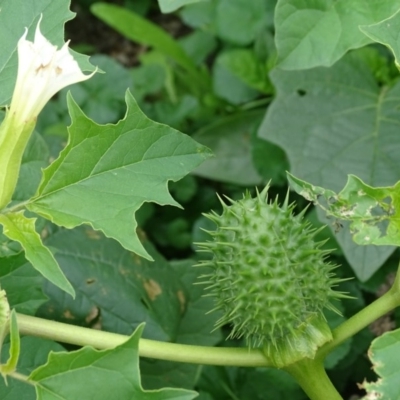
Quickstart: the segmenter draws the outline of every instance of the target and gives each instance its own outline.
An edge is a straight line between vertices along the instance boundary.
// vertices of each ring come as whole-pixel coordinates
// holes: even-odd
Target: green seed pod
[[[232,324],[231,338],[245,337],[251,347],[261,347],[269,359],[280,368],[306,357],[313,358],[318,347],[332,339],[331,331],[323,315],[323,308],[337,309],[329,302],[334,298],[345,297],[342,293],[333,291],[332,287],[341,281],[331,271],[337,267],[325,262],[328,252],[320,249],[321,244],[314,241],[316,230],[312,229],[308,223],[302,221],[304,213],[293,216],[293,205],[288,205],[288,197],[282,207],[278,206],[277,201],[268,204],[267,187],[253,199],[248,193],[239,201],[230,200],[231,206],[226,205],[221,199],[223,210],[222,216],[215,213],[205,215],[217,225],[216,231],[207,231],[214,240],[199,244],[200,250],[213,253],[213,259],[199,264],[211,267],[212,273],[204,276],[209,294],[215,297],[215,310],[221,310],[223,315],[216,323],[217,328],[227,324]]]

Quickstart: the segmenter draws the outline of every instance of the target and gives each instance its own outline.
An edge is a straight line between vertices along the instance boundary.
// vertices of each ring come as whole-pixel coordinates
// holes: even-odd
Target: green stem
[[[140,339],[139,346],[139,355],[143,357],[147,357],[164,360],[200,364],[231,366],[254,367],[270,366],[271,364],[260,350],[256,349],[238,348],[223,348],[200,346],[185,345],[144,339]],[[128,338],[128,336],[85,328],[57,322],[20,314],[17,314],[18,327],[21,334],[36,336],[48,339],[81,346],[89,345],[99,349],[103,349],[112,348],[125,342]]]
[[[35,386],[35,382],[29,380],[28,376],[22,374],[17,372],[13,372],[6,375],[12,378],[23,382],[27,384],[29,384]]]
[[[267,105],[272,102],[272,97],[266,97],[268,98],[264,98],[252,101],[247,103],[240,107],[240,110],[247,111],[245,110],[250,110],[255,108],[259,108]]]
[[[343,400],[343,399],[334,386],[327,375],[321,360],[312,360],[306,358],[283,369],[293,376],[311,400]]]
[[[399,273],[398,273],[393,287],[384,295],[370,304],[332,331],[333,340],[327,343],[317,350],[316,358],[323,360],[333,349],[349,338],[353,336],[361,330],[392,310],[400,305],[400,289],[399,291],[400,282]]]
[[[1,211],[2,214],[13,213],[26,208],[26,205],[30,203],[30,199],[26,201],[17,203],[9,207],[5,208],[2,210]]]

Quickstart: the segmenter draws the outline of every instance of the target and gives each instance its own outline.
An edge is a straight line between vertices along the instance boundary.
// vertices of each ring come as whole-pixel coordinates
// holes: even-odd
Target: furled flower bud
[[[211,268],[211,272],[204,276],[209,292],[215,299],[215,308],[223,313],[216,326],[231,325],[232,329],[230,337],[235,338],[245,337],[250,346],[260,347],[276,367],[281,368],[306,357],[313,358],[319,346],[332,339],[331,332],[323,314],[323,308],[336,309],[331,303],[332,299],[346,296],[342,293],[331,289],[341,281],[331,272],[336,267],[324,261],[329,253],[319,248],[322,244],[314,241],[316,231],[302,220],[303,214],[293,216],[293,206],[288,205],[287,199],[281,208],[276,201],[269,204],[267,196],[268,187],[254,198],[248,194],[240,201],[232,201],[229,206],[222,202],[223,208],[222,216],[215,213],[205,215],[216,224],[216,230],[207,232],[213,237],[211,241],[199,244],[202,250],[212,253],[212,259],[200,264]]]
[[[96,71],[89,75],[84,75],[68,49],[68,42],[59,50],[48,41],[41,33],[39,20],[33,42],[26,40],[27,28],[17,45],[18,58],[18,69],[17,78],[10,107],[6,112],[5,118],[0,127],[0,209],[4,208],[10,201],[16,185],[23,153],[35,126],[37,117],[48,101],[59,91],[68,85],[89,79]]]

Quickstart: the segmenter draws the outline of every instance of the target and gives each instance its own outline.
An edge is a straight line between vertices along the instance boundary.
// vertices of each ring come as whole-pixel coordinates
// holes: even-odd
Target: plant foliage
[[[397,274],[400,239],[400,146],[399,125],[400,5],[399,1],[319,0],[308,2],[297,0],[130,0],[103,2],[92,0],[0,0],[0,104],[5,108],[0,114],[0,154],[6,160],[4,143],[13,143],[22,156],[12,200],[0,210],[0,398],[11,400],[58,399],[190,399],[213,400],[256,399],[334,400],[352,398],[393,400],[400,398],[399,369],[400,278]],[[33,120],[13,121],[9,110],[18,74],[18,48],[24,34],[34,50],[34,33],[39,21],[42,35],[58,49],[72,36],[71,53],[82,71],[95,76],[60,91]],[[54,65],[53,46],[46,60],[38,56],[25,65],[38,79],[51,70],[57,77],[69,72]],[[17,140],[19,133],[29,131],[29,141]],[[231,199],[229,206],[218,200],[217,193]],[[0,170],[0,183],[13,174]],[[208,281],[208,292],[199,283]],[[266,185],[271,201],[264,198]]]

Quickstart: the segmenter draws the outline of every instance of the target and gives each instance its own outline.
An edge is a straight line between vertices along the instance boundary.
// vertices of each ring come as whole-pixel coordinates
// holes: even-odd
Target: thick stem
[[[334,386],[327,375],[321,360],[312,360],[306,358],[283,369],[293,376],[311,400],[343,400],[343,399]]]
[[[201,364],[231,366],[256,367],[270,366],[271,364],[260,350],[255,349],[237,348],[223,348],[200,346],[185,345],[144,339],[140,339],[139,346],[139,356],[179,362]],[[128,338],[128,336],[85,328],[29,316],[17,314],[18,327],[21,334],[36,336],[61,342],[83,346],[88,345],[100,349],[112,348],[125,342]]]
[[[398,288],[400,280],[398,272],[395,283],[389,291],[381,297],[370,304],[332,331],[333,340],[327,343],[317,350],[316,358],[323,360],[333,349],[349,338],[353,336],[361,330],[392,310],[400,305],[400,291]]]

